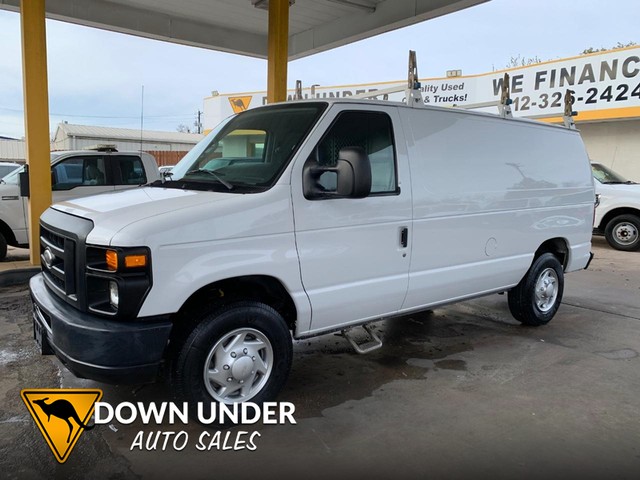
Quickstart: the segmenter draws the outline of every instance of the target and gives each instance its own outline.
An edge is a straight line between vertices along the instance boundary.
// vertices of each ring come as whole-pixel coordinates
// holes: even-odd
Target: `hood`
[[[55,204],[53,208],[72,215],[98,221],[102,217],[107,216],[111,217],[115,214],[126,214],[132,222],[138,219],[191,207],[204,203],[209,203],[226,199],[235,194],[218,193],[157,187],[142,187],[134,189],[112,192],[69,200]]]
[[[53,209],[72,215],[92,220],[94,227],[87,238],[87,242],[98,245],[147,246],[152,247],[161,245],[200,242],[260,235],[273,235],[293,231],[290,190],[288,185],[276,186],[265,192],[254,194],[197,191],[157,187],[145,187],[75,199],[52,205]]]
[[[613,194],[623,194],[640,195],[640,183],[630,184],[603,184],[595,181],[597,191],[607,192],[611,192]]]
[[[129,225],[145,219],[185,209],[191,209],[199,205],[231,200],[239,195],[214,192],[207,192],[157,187],[142,187],[134,189],[78,198],[54,204],[52,208],[65,213],[90,220],[101,229],[106,229],[110,232],[116,232]]]

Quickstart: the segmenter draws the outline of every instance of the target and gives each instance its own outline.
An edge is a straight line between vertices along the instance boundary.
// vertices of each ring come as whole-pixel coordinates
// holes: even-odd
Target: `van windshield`
[[[305,103],[280,105],[247,111],[225,121],[187,154],[172,170],[168,182],[154,182],[153,186],[162,186],[166,188],[180,188],[228,191],[232,193],[242,193],[263,191],[273,186],[325,108],[326,103]]]

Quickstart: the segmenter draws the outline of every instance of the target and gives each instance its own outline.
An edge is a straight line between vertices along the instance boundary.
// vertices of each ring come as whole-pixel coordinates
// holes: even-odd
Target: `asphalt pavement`
[[[258,431],[255,450],[200,451],[195,445],[201,434],[210,439],[217,430],[197,424],[150,426],[113,422],[83,433],[66,464],[57,464],[19,396],[22,388],[102,388],[106,403],[171,401],[167,385],[113,386],[75,378],[52,356],[39,356],[34,345],[28,291],[25,284],[0,288],[0,470],[3,478],[261,478],[408,478],[637,479],[640,475],[640,253],[615,252],[600,238],[593,239],[595,257],[589,270],[567,274],[564,301],[552,323],[540,328],[524,328],[510,317],[505,296],[495,295],[375,324],[385,346],[369,355],[357,355],[342,337],[331,335],[294,343],[294,364],[289,381],[277,400],[295,403],[297,424],[237,427],[222,431],[236,437],[239,430]],[[145,436],[157,431],[186,431],[190,438],[187,448],[146,451],[130,447],[141,430]]]

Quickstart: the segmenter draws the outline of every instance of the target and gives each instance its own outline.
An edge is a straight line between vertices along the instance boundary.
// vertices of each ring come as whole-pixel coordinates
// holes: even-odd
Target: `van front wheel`
[[[546,324],[553,318],[558,309],[562,299],[564,284],[563,268],[556,256],[550,253],[546,253],[536,258],[525,276],[516,287],[508,292],[508,304],[513,317],[525,325],[532,326],[538,326]]]
[[[634,215],[626,214],[617,216],[608,222],[605,228],[605,237],[610,246],[618,250],[627,251],[634,251],[640,249],[640,217]]]
[[[290,333],[281,315],[271,307],[258,302],[241,301],[224,306],[204,316],[180,348],[173,369],[173,380],[177,395],[194,406],[199,402],[209,404],[215,402],[228,404],[249,401],[259,404],[274,399],[286,381],[292,361],[292,342]]]

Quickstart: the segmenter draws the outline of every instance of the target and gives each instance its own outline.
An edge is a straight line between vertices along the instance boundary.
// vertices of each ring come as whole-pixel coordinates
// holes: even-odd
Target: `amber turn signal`
[[[109,270],[116,271],[118,267],[118,261],[117,252],[112,250],[107,250],[105,255],[106,263],[107,266]]]
[[[147,263],[147,259],[146,255],[126,255],[125,258],[125,267],[130,268],[145,267]]]

